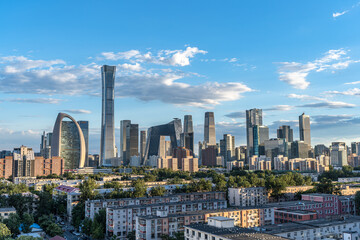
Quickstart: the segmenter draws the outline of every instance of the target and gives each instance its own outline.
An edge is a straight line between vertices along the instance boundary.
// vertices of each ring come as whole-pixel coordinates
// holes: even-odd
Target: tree
[[[133,232],[129,232],[127,236],[127,239],[130,240],[135,240],[136,239],[136,235],[135,231],[131,231]]]
[[[80,195],[81,200],[85,202],[86,200],[91,199],[89,200],[94,199],[97,194],[96,190],[95,192],[94,190],[98,188],[98,186],[95,180],[91,178],[87,179],[89,180],[86,180],[80,184],[79,188],[81,193],[81,197]]]
[[[150,194],[152,196],[162,196],[164,195],[166,191],[165,187],[161,186],[156,186],[152,188],[151,187]]]
[[[85,218],[82,224],[82,226],[81,230],[85,235],[90,236],[92,232],[92,225],[93,221],[89,218]]]
[[[0,240],[3,240],[11,236],[11,232],[7,226],[4,223],[0,223]]]
[[[355,195],[355,202],[356,214],[359,215],[360,215],[360,191],[357,191]]]
[[[23,216],[22,221],[23,225],[22,229],[24,233],[27,233],[31,231],[30,226],[34,223],[34,219],[33,218],[30,214],[26,213]]]
[[[10,230],[13,235],[16,235],[20,233],[19,229],[21,221],[20,217],[15,213],[11,213],[8,218],[3,221]]]
[[[85,206],[84,202],[80,202],[73,208],[72,213],[72,220],[71,222],[73,226],[77,229],[78,229],[82,221],[85,217]]]
[[[63,236],[63,232],[61,227],[57,224],[53,222],[53,223],[50,224],[45,230],[46,233],[52,237],[59,235],[57,236]]]
[[[326,178],[322,178],[318,184],[316,185],[316,189],[318,193],[334,194],[338,194],[340,189],[333,184],[331,179]]]
[[[132,181],[133,193],[133,198],[145,197],[147,192],[147,188],[146,188],[144,180],[140,179],[139,179]]]

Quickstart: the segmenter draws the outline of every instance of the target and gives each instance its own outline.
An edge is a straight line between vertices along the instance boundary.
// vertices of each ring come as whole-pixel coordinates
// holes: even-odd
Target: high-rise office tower
[[[310,125],[310,118],[307,114],[306,116],[303,112],[303,114],[299,116],[299,128],[300,140],[303,141],[311,147],[311,142]]]
[[[87,121],[78,121],[78,123],[83,133],[84,138],[85,142],[86,149],[85,158],[85,166],[88,166],[89,162],[88,164],[88,158],[89,152],[88,154],[89,140],[89,122]]]
[[[207,112],[205,113],[204,132],[204,142],[208,145],[216,145],[215,125],[214,114],[214,112]]]
[[[191,150],[192,154],[194,151],[194,135],[193,128],[192,115],[185,115],[184,118],[184,131],[181,135],[181,142],[182,142],[181,146],[182,146],[190,150]]]
[[[111,159],[115,157],[116,152],[115,147],[115,136],[114,113],[114,92],[115,78],[116,66],[111,66],[105,65],[101,67],[102,81],[102,114],[101,137],[100,156],[101,166],[111,166]]]
[[[86,144],[83,132],[78,122],[73,118],[69,115],[65,113],[59,113],[53,128],[51,151],[51,155],[55,157],[63,157],[65,164],[65,169],[70,169],[81,168],[85,166],[86,156]],[[63,121],[64,118],[68,118],[72,121]]]
[[[255,109],[246,110],[246,123],[247,143],[247,156],[250,157],[253,155],[254,155],[253,150],[253,142],[254,144],[253,135],[253,131],[254,133],[253,127],[256,125],[261,126],[263,125],[262,114],[262,109],[258,109],[254,108]]]
[[[309,154],[310,146],[303,141],[295,141],[291,143],[291,159],[296,158],[308,158],[309,156]]]
[[[230,134],[224,134],[222,140],[220,140],[220,155],[224,157],[225,163],[233,160],[233,159],[235,155],[235,136],[233,136]]]
[[[348,165],[347,154],[347,147],[345,142],[332,142],[330,155],[330,159],[331,165],[337,167],[341,167],[347,165]]]
[[[121,138],[120,139],[120,152],[123,162],[124,165],[128,165],[130,162],[130,158],[133,156],[138,156],[139,154],[138,148],[139,142],[139,133],[138,124],[131,124],[131,120],[122,120],[120,123],[120,134]]]
[[[146,143],[147,135],[146,137],[147,133],[147,132],[145,129],[144,131],[140,131],[140,155],[141,159],[143,159],[145,154]]]
[[[182,128],[181,119],[176,118],[172,121],[166,124],[150,127],[148,130],[148,136],[146,146],[144,159],[142,164],[144,165],[147,164],[147,161],[150,157],[155,156],[159,156],[160,146],[161,141],[160,141],[163,136],[169,136],[171,141],[171,150],[175,149],[181,145],[181,141],[180,137],[182,132]]]
[[[269,128],[266,126],[262,126],[254,125],[253,128],[252,137],[253,141],[252,148],[252,155],[261,155],[259,149],[260,145],[262,144],[263,147],[265,141],[268,140],[269,140]]]
[[[123,163],[127,162],[127,158],[128,159],[126,155],[127,147],[127,126],[131,124],[131,121],[129,120],[121,120],[120,123],[120,147],[119,151],[121,159],[122,159]]]
[[[277,131],[277,138],[281,138],[286,140],[288,142],[293,142],[293,129],[291,129],[291,127],[287,125],[283,125],[282,127],[281,125]]]
[[[35,168],[34,170],[35,158],[34,151],[30,148],[23,146],[19,147],[21,148],[15,148],[13,152],[13,177],[30,177],[34,176]]]

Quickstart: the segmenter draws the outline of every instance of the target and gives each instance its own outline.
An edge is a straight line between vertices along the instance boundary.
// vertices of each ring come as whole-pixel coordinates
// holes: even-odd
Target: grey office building
[[[311,141],[310,124],[310,118],[307,114],[306,116],[303,112],[303,114],[299,116],[299,128],[300,140],[303,141],[311,147]]]
[[[102,116],[101,135],[100,158],[101,164],[99,165],[106,166],[111,166],[111,159],[116,156],[115,143],[115,136],[114,113],[114,91],[116,66],[109,66],[105,65],[101,67],[102,83]]]
[[[347,152],[347,147],[345,142],[332,142],[330,156],[330,161],[331,165],[337,167],[341,167],[347,165],[348,165]]]
[[[283,125],[282,127],[281,125],[277,131],[277,138],[285,139],[288,142],[293,142],[293,129],[291,129],[291,127],[287,125]]]
[[[182,132],[182,128],[181,119],[176,118],[172,121],[166,124],[150,127],[148,130],[148,134],[146,146],[144,159],[143,164],[145,164],[149,157],[152,156],[159,156],[160,147],[160,138],[164,136],[169,136],[171,141],[171,148],[172,150],[182,145],[181,144],[180,136]]]
[[[139,156],[139,151],[138,147],[139,143],[139,129],[138,124],[132,124],[130,120],[122,120],[120,123],[120,137],[121,135],[120,144],[120,152],[123,162],[124,165],[128,165],[130,162],[130,158],[133,156]]]
[[[214,114],[214,112],[207,112],[205,113],[204,132],[204,142],[208,145],[216,145],[215,125]]]
[[[258,109],[254,108],[255,109],[246,110],[246,124],[247,144],[247,156],[250,157],[254,154],[253,149],[253,145],[254,141],[253,136],[254,129],[252,128],[256,125],[261,126],[263,125],[262,114],[262,109]]]
[[[184,118],[184,129],[182,134],[181,135],[181,146],[182,146],[194,152],[194,133],[193,128],[192,115],[185,115]]]

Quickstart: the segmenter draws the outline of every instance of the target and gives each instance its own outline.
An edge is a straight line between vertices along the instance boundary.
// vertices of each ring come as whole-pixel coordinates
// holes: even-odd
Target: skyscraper
[[[70,169],[81,168],[85,166],[86,154],[86,144],[84,136],[81,128],[79,124],[69,115],[65,113],[59,113],[55,122],[52,136],[51,155],[55,157],[62,157],[65,162],[65,169]],[[64,118],[68,118],[72,121],[63,121]]]
[[[88,166],[88,154],[89,138],[89,122],[87,121],[78,121],[78,123],[83,133],[84,138],[85,142],[86,149],[85,158],[85,166]]]
[[[146,143],[147,135],[146,137],[147,133],[147,132],[145,129],[144,131],[140,131],[140,155],[141,159],[143,159],[145,154]]]
[[[330,156],[330,161],[331,165],[337,167],[341,167],[347,165],[348,165],[347,154],[347,147],[345,142],[332,142]]]
[[[127,126],[131,124],[131,121],[129,120],[121,120],[120,123],[120,147],[119,152],[122,160],[124,164],[127,160],[126,152],[127,148],[126,143],[127,145]]]
[[[148,135],[145,152],[144,160],[143,164],[146,164],[148,159],[152,156],[159,156],[160,149],[161,145],[161,137],[165,136],[169,136],[171,141],[171,148],[172,150],[180,146],[181,141],[180,136],[182,132],[182,128],[181,119],[176,118],[172,121],[166,124],[150,127],[148,130]]]
[[[180,145],[192,151],[193,154],[194,150],[194,135],[193,128],[192,115],[185,115],[184,118],[184,131],[181,135],[181,138],[182,144]]]
[[[253,141],[254,143],[253,136],[253,127],[256,125],[261,126],[263,125],[262,116],[262,109],[258,109],[254,108],[255,109],[246,110],[246,123],[247,143],[247,156],[249,157],[253,155]]]
[[[139,142],[139,137],[138,124],[131,124],[131,120],[122,120],[120,123],[121,127],[120,128],[120,152],[123,162],[124,165],[128,165],[130,162],[130,158],[133,156],[138,156],[139,154],[138,148]]]
[[[215,125],[214,114],[214,112],[206,112],[205,114],[204,133],[204,142],[208,145],[216,145]]]
[[[300,140],[303,141],[311,147],[311,142],[310,125],[310,118],[307,114],[306,116],[303,112],[303,114],[299,116],[299,128]]]
[[[114,66],[103,65],[101,69],[102,77],[102,114],[101,137],[100,156],[101,166],[111,166],[111,159],[115,157],[116,152],[115,147],[115,136],[114,113],[114,91],[115,77],[116,67]]]
[[[235,155],[235,136],[233,136],[230,134],[224,134],[222,140],[220,140],[220,155],[224,157],[225,163],[229,161],[232,161]]]
[[[287,125],[283,125],[282,127],[281,125],[277,131],[277,138],[281,138],[286,140],[288,142],[293,142],[293,129],[291,129],[291,127]]]

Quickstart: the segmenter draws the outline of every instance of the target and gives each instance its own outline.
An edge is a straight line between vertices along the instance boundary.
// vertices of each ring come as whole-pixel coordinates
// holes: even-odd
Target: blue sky
[[[311,116],[312,126],[312,142],[329,144],[333,141],[360,141],[358,130],[360,126],[359,106],[360,86],[360,0],[337,1],[333,0],[315,1],[106,1],[0,1],[0,112],[0,149],[11,149],[22,144],[39,149],[41,131],[51,131],[58,112],[62,111],[70,113],[76,120],[88,120],[90,124],[90,153],[99,152],[101,108],[101,89],[100,66],[106,64],[117,66],[116,93],[116,136],[119,143],[119,129],[121,119],[130,119],[143,129],[169,121],[174,117],[182,118],[186,114],[192,114],[195,126],[195,140],[203,140],[203,119],[205,111],[214,111],[217,124],[217,140],[225,133],[235,134],[237,145],[245,144],[244,110],[256,107],[264,109],[264,123],[270,127],[273,138],[279,125],[288,124],[294,126],[295,137],[298,137],[297,118],[303,112]]]

